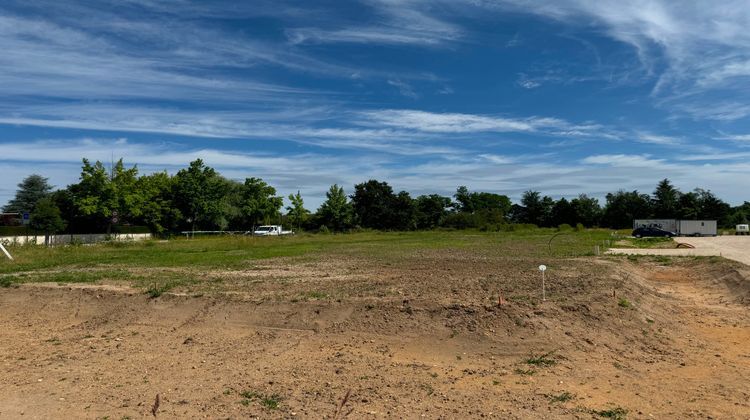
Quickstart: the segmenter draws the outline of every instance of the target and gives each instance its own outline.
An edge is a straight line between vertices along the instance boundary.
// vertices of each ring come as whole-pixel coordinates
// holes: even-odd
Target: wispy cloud
[[[635,132],[636,140],[640,142],[653,144],[660,145],[678,145],[682,143],[682,140],[678,137],[652,133],[648,132]]]
[[[687,3],[665,0],[624,2],[613,0],[594,1],[562,0],[543,0],[530,3],[524,0],[502,0],[498,2],[481,3],[484,7],[530,13],[581,27],[599,28],[602,32],[614,39],[631,46],[654,80],[653,94],[661,105],[673,111],[687,111],[691,117],[725,120],[743,119],[750,114],[743,104],[740,112],[710,94],[726,89],[733,89],[748,93],[747,82],[750,77],[750,37],[746,29],[750,21],[750,11],[745,0],[736,0],[719,3],[707,0]],[[719,104],[724,110],[717,110],[710,104]]]
[[[325,28],[313,27],[296,28],[287,30],[287,34],[290,41],[295,44],[310,43],[355,43],[436,46],[449,42],[458,40],[463,35],[463,30],[457,25],[452,23],[435,13],[431,13],[429,3],[420,1],[373,0],[365,2],[370,8],[369,13],[364,13],[372,18],[373,22],[364,24]]]
[[[585,164],[605,165],[623,167],[653,167],[656,165],[663,165],[666,161],[663,159],[654,159],[647,155],[638,155],[617,154],[613,155],[598,155],[588,156],[580,161]]]
[[[401,95],[414,99],[417,99],[419,96],[411,85],[407,83],[397,79],[393,80],[388,80],[387,83],[392,86],[396,87]]]
[[[458,113],[436,113],[417,110],[378,110],[376,111],[364,111],[359,114],[361,118],[358,122],[363,125],[385,126],[428,133],[456,134],[489,132],[504,133],[537,133],[550,136],[569,137],[593,137],[607,139],[619,139],[619,134],[601,125],[592,123],[574,124],[558,118],[542,117],[512,118],[508,117]]]

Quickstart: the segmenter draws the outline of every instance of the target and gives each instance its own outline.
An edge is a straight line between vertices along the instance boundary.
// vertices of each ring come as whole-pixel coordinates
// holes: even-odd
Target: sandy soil
[[[155,416],[166,418],[386,418],[599,418],[597,412],[622,408],[629,418],[750,418],[750,305],[747,267],[730,262],[686,261],[666,266],[645,262],[636,265],[623,259],[567,260],[550,264],[547,302],[539,301],[537,276],[527,273],[530,263],[479,257],[467,264],[468,255],[425,254],[412,261],[387,267],[361,261],[343,263],[276,261],[264,270],[216,273],[230,293],[186,292],[150,299],[135,290],[115,285],[80,287],[40,285],[0,289],[0,418],[139,418]],[[530,357],[549,353],[536,364],[527,363]]]
[[[750,266],[750,236],[719,236],[715,237],[680,237],[674,238],[675,242],[689,244],[695,248],[677,248],[665,249],[653,248],[649,249],[627,248],[614,248],[607,251],[608,254],[636,255],[691,256],[720,256],[740,262]]]

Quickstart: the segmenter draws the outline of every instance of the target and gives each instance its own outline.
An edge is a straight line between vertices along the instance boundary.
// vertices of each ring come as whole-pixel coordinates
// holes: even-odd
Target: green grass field
[[[113,243],[47,248],[40,246],[19,246],[11,248],[15,261],[0,260],[0,284],[8,285],[26,282],[93,283],[103,280],[126,281],[135,286],[164,291],[176,285],[200,281],[202,271],[251,269],[258,261],[282,257],[294,257],[304,261],[325,258],[364,258],[386,262],[397,262],[419,250],[442,249],[464,250],[479,255],[489,255],[512,259],[530,257],[561,258],[593,255],[595,245],[602,250],[613,238],[611,230],[595,230],[559,232],[554,229],[530,229],[509,232],[447,231],[403,232],[368,232],[333,235],[318,235],[304,234],[291,237],[255,237],[237,236],[211,237],[130,243]]]

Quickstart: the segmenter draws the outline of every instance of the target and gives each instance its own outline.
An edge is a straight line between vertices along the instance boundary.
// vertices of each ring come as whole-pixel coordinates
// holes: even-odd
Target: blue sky
[[[19,181],[31,173],[42,173],[60,188],[77,180],[81,157],[105,161],[119,157],[147,172],[163,170],[174,172],[199,156],[229,178],[262,177],[285,195],[300,190],[310,208],[317,208],[330,184],[338,183],[351,192],[353,184],[372,178],[388,181],[396,190],[451,195],[457,186],[506,194],[517,199],[524,190],[534,189],[557,198],[585,193],[598,197],[621,188],[651,192],[659,179],[669,177],[680,189],[707,188],[734,204],[747,200],[750,171],[750,6],[747,1],[692,1],[472,0],[252,1],[128,0],[96,1],[5,1],[0,6],[0,204],[11,198]]]

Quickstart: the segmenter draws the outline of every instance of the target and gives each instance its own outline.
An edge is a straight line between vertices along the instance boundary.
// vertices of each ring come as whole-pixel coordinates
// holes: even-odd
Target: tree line
[[[555,200],[534,190],[525,191],[519,203],[513,203],[508,196],[496,193],[472,191],[460,185],[452,197],[432,194],[413,197],[406,191],[395,192],[387,182],[371,180],[355,185],[351,196],[339,184],[331,186],[322,205],[314,212],[308,210],[300,193],[288,195],[288,205],[275,189],[260,178],[250,177],[241,182],[225,178],[198,158],[172,176],[165,171],[140,176],[136,166],[127,168],[121,159],[108,169],[100,162],[92,163],[84,158],[79,182],[54,191],[45,177],[34,174],[22,181],[14,198],[3,208],[4,212],[31,213],[31,228],[49,233],[65,231],[69,233],[116,232],[129,225],[146,226],[154,234],[163,235],[190,230],[250,230],[259,224],[278,224],[282,221],[296,229],[338,232],[361,228],[383,230],[412,230],[441,228],[495,230],[509,229],[519,224],[553,227],[559,226],[626,228],[632,227],[633,218],[715,219],[723,227],[749,222],[750,202],[734,208],[706,190],[680,191],[667,179],[660,181],[652,194],[622,190],[607,194],[603,205],[595,198],[582,194],[570,200],[563,198]]]

